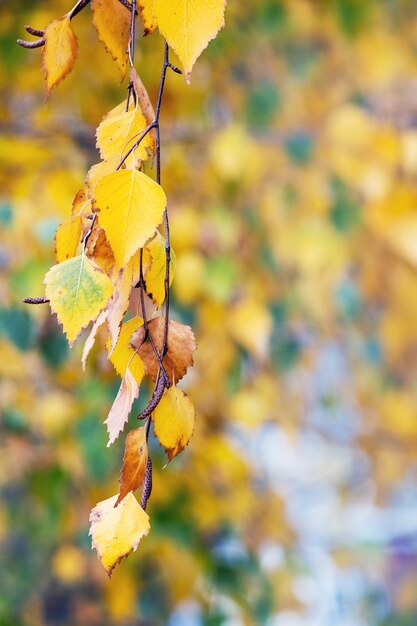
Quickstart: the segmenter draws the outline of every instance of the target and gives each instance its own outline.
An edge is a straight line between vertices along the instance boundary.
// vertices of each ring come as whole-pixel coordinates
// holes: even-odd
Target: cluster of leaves
[[[13,44],[24,23],[43,25],[68,9],[67,1],[24,0],[0,5],[2,113],[8,125],[0,142],[1,179],[0,440],[0,621],[8,626],[109,625],[149,626],[193,622],[200,625],[326,622],[410,626],[416,624],[415,485],[417,423],[415,374],[417,297],[415,252],[416,142],[414,95],[416,6],[412,0],[355,2],[350,0],[254,0],[229,4],[228,28],[221,32],[196,67],[185,98],[183,80],[167,80],[164,101],[164,188],[168,197],[176,264],[171,299],[173,317],[194,327],[199,340],[194,367],[181,385],[195,402],[198,414],[191,446],[165,471],[166,456],[155,438],[149,440],[155,488],[149,506],[153,530],[141,544],[141,558],[128,560],[107,580],[86,536],[90,507],[117,491],[117,470],[125,450],[122,436],[106,451],[106,430],[101,426],[121,382],[105,352],[106,333],[98,333],[85,373],[79,365],[83,347],[78,341],[71,352],[47,307],[24,307],[20,300],[34,290],[53,262],[52,234],[60,221],[68,220],[68,208],[90,164],[96,162],[94,130],[100,115],[120,102],[116,66],[97,42],[88,10],[73,20],[79,41],[79,61],[45,107],[37,56]],[[151,37],[141,39],[140,74],[154,102],[158,87],[161,50]],[[132,408],[137,415],[146,405],[143,392]]]
[[[93,21],[100,39],[118,64],[124,79],[129,59],[130,71],[127,99],[110,111],[97,128],[96,137],[101,161],[90,168],[83,187],[74,196],[70,218],[58,226],[55,235],[55,254],[57,263],[45,274],[45,299],[25,299],[29,303],[48,302],[62,325],[71,347],[86,326],[93,324],[85,343],[82,358],[84,368],[100,327],[105,327],[108,358],[121,378],[120,387],[106,420],[110,446],[124,429],[144,376],[149,376],[154,384],[153,396],[138,418],[146,420],[144,425],[128,433],[118,494],[99,503],[92,511],[90,518],[93,544],[109,576],[117,563],[137,547],[141,538],[150,531],[149,517],[145,511],[152,487],[152,463],[148,453],[148,440],[151,422],[159,442],[165,449],[169,462],[188,445],[194,426],[195,409],[191,401],[177,385],[192,364],[196,343],[191,327],[169,319],[169,290],[175,268],[175,254],[171,252],[166,194],[160,184],[160,154],[159,117],[167,68],[182,72],[168,61],[168,44],[175,50],[182,64],[188,82],[195,60],[224,23],[224,0],[197,7],[186,0],[174,8],[168,2],[144,2],[139,6],[145,33],[149,34],[158,28],[167,42],[156,113],[145,88],[134,67],[136,2],[92,0]],[[34,47],[43,46],[42,59],[48,93],[64,79],[73,68],[77,55],[77,40],[71,21],[89,2],[80,0],[68,14],[50,23],[43,32],[26,26],[26,31],[39,37]],[[148,160],[157,162],[157,183],[144,171]],[[139,505],[132,492],[142,488],[142,499]],[[164,219],[166,240],[158,229]],[[129,307],[136,314],[130,319],[125,318]],[[30,43],[18,40],[23,47],[33,47]]]

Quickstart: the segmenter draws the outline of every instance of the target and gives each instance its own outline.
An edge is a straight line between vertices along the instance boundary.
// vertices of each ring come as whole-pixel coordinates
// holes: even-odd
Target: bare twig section
[[[44,297],[28,297],[23,299],[23,302],[27,304],[35,305],[48,303],[51,301],[50,300]]]

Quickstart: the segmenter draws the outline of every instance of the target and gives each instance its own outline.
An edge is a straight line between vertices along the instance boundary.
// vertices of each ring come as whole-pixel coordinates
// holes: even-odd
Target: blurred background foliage
[[[199,410],[196,430],[189,448],[165,470],[162,451],[155,443],[152,452],[157,470],[149,509],[153,531],[107,581],[88,538],[88,512],[94,504],[116,492],[123,443],[107,448],[103,422],[118,386],[99,340],[85,374],[80,365],[81,343],[70,352],[61,331],[45,307],[24,308],[22,297],[42,295],[42,277],[53,262],[53,231],[69,214],[72,200],[90,165],[98,160],[93,132],[103,115],[125,97],[116,65],[98,42],[88,9],[73,20],[81,51],[75,70],[45,104],[39,52],[23,50],[15,44],[26,23],[39,28],[70,9],[67,0],[0,2],[1,105],[0,266],[0,626],[160,626],[414,626],[417,621],[417,275],[417,6],[413,0],[229,0],[225,28],[198,61],[189,88],[180,77],[170,74],[163,109],[163,183],[168,195],[177,268],[173,286],[173,316],[194,326],[199,342],[195,366],[183,383]],[[140,41],[137,69],[154,99],[162,60],[162,39],[156,35]]]

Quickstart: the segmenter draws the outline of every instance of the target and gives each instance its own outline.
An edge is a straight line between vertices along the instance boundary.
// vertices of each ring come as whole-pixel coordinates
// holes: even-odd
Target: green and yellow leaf
[[[53,266],[46,275],[44,280],[46,297],[50,300],[50,305],[53,312],[57,314],[58,320],[62,324],[70,345],[74,342],[83,328],[87,326],[89,322],[95,319],[106,305],[112,293],[112,284],[107,275],[103,273],[97,265],[82,254],[73,258]]]

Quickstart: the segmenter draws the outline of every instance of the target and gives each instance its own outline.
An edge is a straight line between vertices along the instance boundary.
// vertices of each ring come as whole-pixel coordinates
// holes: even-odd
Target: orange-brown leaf
[[[164,366],[170,379],[176,383],[184,376],[187,370],[193,363],[193,358],[192,354],[196,347],[196,343],[194,333],[190,327],[176,321],[170,320],[168,330],[168,342],[167,340],[168,351],[163,361]],[[158,363],[149,340],[144,341],[145,333],[143,326],[135,334],[132,339],[132,345],[138,352],[141,358],[145,364],[146,372],[155,381],[158,374]],[[164,317],[159,317],[149,322],[149,330],[153,338],[155,345],[160,353],[163,347],[164,329]]]
[[[142,486],[145,476],[148,458],[148,450],[146,438],[146,426],[144,426],[130,431],[126,438],[123,465],[119,482],[120,484],[119,495],[115,505],[117,506],[129,492],[134,491]]]

